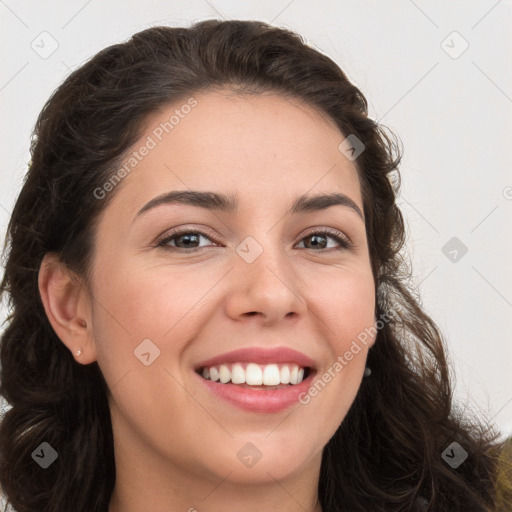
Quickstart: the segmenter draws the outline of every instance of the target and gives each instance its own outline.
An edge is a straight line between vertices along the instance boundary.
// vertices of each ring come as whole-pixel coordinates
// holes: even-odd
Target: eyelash
[[[212,234],[198,230],[183,229],[181,230],[177,230],[167,234],[165,237],[157,241],[154,245],[156,247],[161,247],[166,250],[170,250],[174,252],[185,253],[193,253],[206,248],[204,247],[197,247],[190,249],[179,248],[167,245],[168,242],[183,235],[188,234],[200,235],[212,241]],[[305,239],[317,235],[328,235],[342,246],[335,249],[331,248],[321,249],[320,250],[310,249],[316,252],[320,252],[336,250],[351,250],[354,246],[348,238],[342,235],[336,230],[326,228],[316,231],[310,232],[301,239],[299,243]]]

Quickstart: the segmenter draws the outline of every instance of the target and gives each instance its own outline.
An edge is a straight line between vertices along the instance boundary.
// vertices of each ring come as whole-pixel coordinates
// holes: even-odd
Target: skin
[[[298,195],[342,192],[364,210],[356,166],[337,149],[344,136],[326,116],[299,101],[268,93],[250,96],[213,91],[195,95],[198,104],[123,180],[97,226],[90,282],[85,282],[58,262],[56,255],[47,254],[41,266],[38,286],[51,325],[81,365],[97,361],[112,392],[110,403],[115,446],[117,480],[108,512],[168,511],[249,512],[267,510],[320,512],[317,492],[322,450],[342,422],[361,384],[368,350],[374,338],[306,405],[298,404],[280,413],[258,413],[242,410],[214,396],[193,374],[194,364],[219,354],[246,346],[290,346],[315,360],[320,377],[366,328],[374,324],[375,295],[364,222],[350,207],[336,205],[322,211],[291,215],[285,213]],[[162,205],[135,218],[142,206],[164,192],[189,189],[238,195],[238,213],[216,212],[189,205]],[[201,238],[187,250],[180,236],[168,243],[168,249],[151,245],[176,226],[211,231],[216,238]],[[344,249],[329,235],[320,235],[319,242],[328,244],[323,251],[311,244],[311,234],[324,227],[336,229],[353,241],[353,249]],[[162,121],[168,120],[179,104],[167,106],[148,118],[136,150]],[[143,339],[150,339],[160,349],[160,356],[146,367],[133,353]],[[249,235],[264,249],[252,264],[241,258],[235,248]],[[247,443],[253,443],[263,456],[251,469],[242,464],[236,454]],[[78,347],[84,348],[81,356],[74,355]]]

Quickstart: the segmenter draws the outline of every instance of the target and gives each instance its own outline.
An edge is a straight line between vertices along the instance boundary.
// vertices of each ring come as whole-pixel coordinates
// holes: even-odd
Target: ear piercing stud
[[[76,356],[78,357],[82,354],[83,350],[82,347],[79,347],[76,352]],[[83,319],[79,322],[82,327],[87,327],[87,322]]]

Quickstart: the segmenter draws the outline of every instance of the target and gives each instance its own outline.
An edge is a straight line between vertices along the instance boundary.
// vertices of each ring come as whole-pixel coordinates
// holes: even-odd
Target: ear
[[[93,339],[91,307],[90,298],[82,278],[68,268],[55,253],[46,253],[39,268],[38,282],[39,290],[47,317],[55,332],[60,339],[68,348],[79,363],[88,364],[96,361],[96,347]],[[75,352],[82,347],[82,352],[79,357]]]

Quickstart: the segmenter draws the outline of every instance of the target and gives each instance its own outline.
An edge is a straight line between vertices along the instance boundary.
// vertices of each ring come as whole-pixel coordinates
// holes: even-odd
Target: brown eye
[[[327,247],[328,243],[328,239],[334,240],[342,249],[349,249],[353,246],[350,241],[336,232],[326,231],[317,231],[319,232],[310,233],[300,241],[309,240],[311,241],[305,245],[305,249],[319,249],[321,250],[336,249],[336,247]]]
[[[168,236],[167,236],[157,243],[157,247],[162,247],[166,249],[175,249],[179,251],[193,252],[206,246],[195,245],[200,243],[201,238],[206,239],[211,241],[210,237],[206,234],[200,231],[184,231],[175,232]],[[174,241],[175,245],[169,243]],[[189,251],[186,249],[192,249]]]

